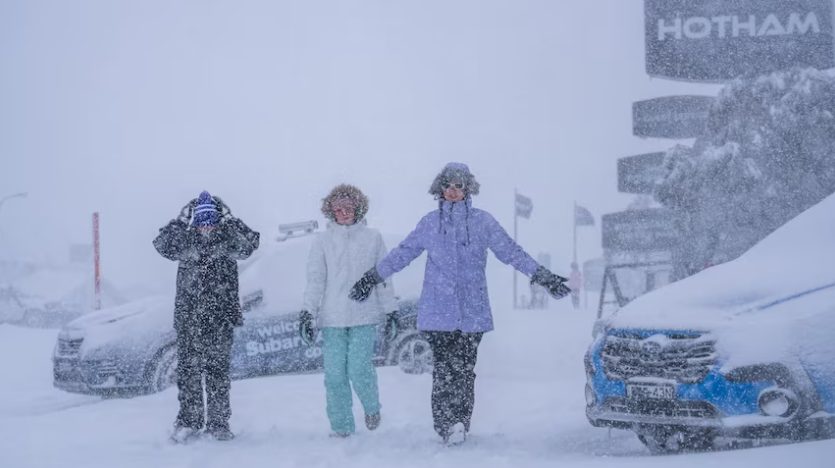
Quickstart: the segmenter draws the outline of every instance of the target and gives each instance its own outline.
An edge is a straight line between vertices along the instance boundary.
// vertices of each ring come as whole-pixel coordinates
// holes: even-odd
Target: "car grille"
[[[679,418],[714,418],[718,417],[718,413],[715,407],[709,403],[704,401],[666,400],[632,400],[621,398],[611,398],[606,401],[604,406],[607,410],[615,413],[648,416]]]
[[[93,362],[92,368],[97,375],[103,376],[107,376],[117,374],[119,371],[119,369],[114,361],[106,360],[101,361]]]
[[[82,377],[78,362],[77,360],[67,359],[56,359],[54,362],[53,371],[54,371],[53,376],[55,382],[82,382]]]
[[[78,356],[80,349],[83,339],[73,339],[59,338],[58,340],[57,355],[67,357]]]
[[[716,361],[715,341],[711,340],[700,334],[682,334],[668,333],[649,336],[622,332],[618,334],[609,334],[602,350],[602,358],[605,375],[612,380],[625,380],[635,377],[655,377],[672,380],[682,383],[696,383],[702,381]]]

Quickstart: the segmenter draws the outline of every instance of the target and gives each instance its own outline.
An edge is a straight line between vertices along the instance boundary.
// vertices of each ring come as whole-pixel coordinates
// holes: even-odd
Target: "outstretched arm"
[[[376,285],[382,282],[394,273],[401,270],[425,250],[426,230],[428,215],[420,221],[415,229],[394,249],[361,277],[354,285],[349,293],[349,298],[361,302],[367,299]]]
[[[488,218],[487,223],[487,227],[489,238],[489,247],[497,258],[502,262],[510,265],[519,271],[529,276],[533,275],[539,266],[539,264],[513,240],[495,219],[490,214],[484,213]]]
[[[427,234],[427,229],[429,225],[429,214],[422,219],[411,233],[396,247],[377,263],[377,272],[380,278],[384,279],[401,270],[407,266],[425,250],[425,245]]]
[[[544,267],[540,265],[515,242],[491,215],[489,219],[490,243],[490,248],[499,260],[506,264],[510,264],[519,271],[531,277],[531,282],[543,286],[554,297],[558,299],[563,297],[569,293],[570,289],[563,284],[567,279],[554,274]]]
[[[390,313],[396,310],[397,306],[394,289],[391,279],[389,279],[377,288],[381,305],[386,313]],[[377,239],[377,244],[376,261],[380,261],[386,257],[387,253],[386,247],[381,235],[378,234]]]

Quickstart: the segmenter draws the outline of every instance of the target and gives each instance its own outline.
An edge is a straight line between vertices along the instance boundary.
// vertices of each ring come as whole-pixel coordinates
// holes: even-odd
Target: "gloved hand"
[[[383,281],[377,272],[376,267],[374,267],[366,272],[355,284],[352,288],[349,294],[350,299],[361,302],[366,300],[375,286]]]
[[[188,224],[190,223],[193,211],[196,204],[196,198],[184,205],[176,219],[178,221]]]
[[[386,319],[384,333],[385,339],[390,342],[395,340],[399,332],[399,321],[397,317],[397,311],[393,311],[386,315]]]
[[[233,327],[239,327],[244,325],[244,319],[242,313],[238,313],[240,314],[235,314],[232,318],[230,322]]]
[[[235,235],[241,235],[248,239],[249,239],[248,234],[252,233],[251,229],[248,228],[240,219],[233,216],[230,213],[227,217],[221,218],[220,226],[231,231]]]
[[[212,197],[220,212],[221,219],[226,219],[233,218],[232,213],[231,215],[231,210],[220,197],[216,196]]]
[[[306,310],[302,310],[299,315],[299,335],[302,341],[308,346],[314,343],[315,335],[313,328],[312,319],[312,315]]]
[[[542,286],[547,290],[550,295],[557,299],[564,297],[572,291],[564,284],[568,279],[555,274],[540,265],[531,278],[531,282]]]

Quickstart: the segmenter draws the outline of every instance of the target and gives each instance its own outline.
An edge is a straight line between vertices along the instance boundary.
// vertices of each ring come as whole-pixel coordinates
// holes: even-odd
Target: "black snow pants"
[[[475,367],[477,358],[477,352],[483,333],[466,333],[459,331],[449,332],[431,331],[426,333],[434,356],[433,385],[431,400],[434,428],[439,435],[446,436],[453,425],[459,422],[463,423],[467,431],[469,431],[474,402]]]
[[[178,331],[177,337],[178,359],[177,370],[178,398],[180,407],[175,425],[201,430],[205,421],[207,430],[228,429],[231,414],[230,403],[230,357],[233,338],[233,326],[226,324],[214,324],[210,326],[187,326]],[[206,407],[204,405],[204,376],[205,378]]]

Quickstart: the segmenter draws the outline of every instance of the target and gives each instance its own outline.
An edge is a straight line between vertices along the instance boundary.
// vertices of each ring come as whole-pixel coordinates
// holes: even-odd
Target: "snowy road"
[[[439,444],[433,432],[429,410],[430,376],[407,376],[395,368],[379,369],[384,424],[375,434],[361,430],[349,440],[330,440],[324,409],[324,389],[321,375],[298,375],[263,378],[232,382],[232,427],[240,436],[228,444],[202,440],[188,446],[172,446],[165,440],[177,407],[175,390],[127,400],[107,400],[65,393],[52,388],[50,356],[57,332],[0,325],[0,366],[4,375],[0,388],[0,467],[249,467],[408,467],[415,466],[496,467],[561,466],[594,467],[681,466],[786,467],[828,467],[835,452],[835,440],[675,456],[651,456],[630,432],[592,428],[584,417],[582,355],[590,337],[592,311],[574,312],[565,300],[548,311],[496,312],[496,331],[487,335],[480,350],[473,431],[467,445],[448,449]],[[361,418],[361,409],[356,404],[354,413]]]

